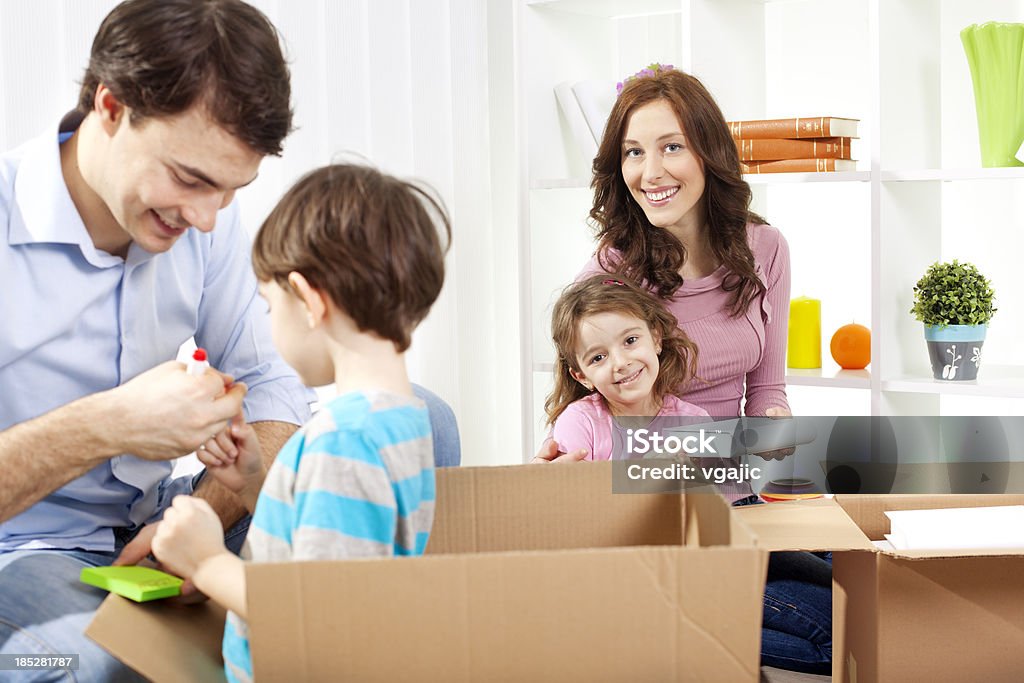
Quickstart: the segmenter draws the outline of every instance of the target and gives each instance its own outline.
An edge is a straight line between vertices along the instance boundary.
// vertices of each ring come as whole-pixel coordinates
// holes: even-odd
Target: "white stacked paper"
[[[588,167],[597,153],[598,143],[591,131],[574,93],[572,84],[568,82],[563,82],[556,85],[555,90],[556,99],[578,149],[582,155]]]
[[[594,80],[586,80],[573,83],[572,90],[596,144],[600,144],[609,115],[617,97],[616,87],[614,81]]]
[[[923,510],[889,511],[884,513],[890,520],[891,532],[885,536],[896,550],[932,550],[1024,548],[1024,505]]]
[[[563,82],[555,86],[556,99],[574,140],[588,167],[596,155],[609,114],[617,96],[616,87],[614,81],[586,80],[573,83]]]

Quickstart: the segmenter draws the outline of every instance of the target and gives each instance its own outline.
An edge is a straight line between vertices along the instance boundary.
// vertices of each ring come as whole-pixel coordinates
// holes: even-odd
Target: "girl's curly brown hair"
[[[755,270],[755,261],[747,240],[747,223],[762,224],[766,221],[749,210],[752,190],[742,177],[739,155],[721,111],[708,91],[695,77],[674,69],[660,71],[652,76],[632,79],[625,84],[611,111],[593,167],[594,200],[590,215],[597,232],[599,262],[604,270],[621,270],[631,279],[649,285],[661,298],[671,297],[684,281],[678,273],[686,258],[686,248],[669,230],[652,226],[641,207],[633,199],[622,176],[623,142],[631,114],[641,106],[658,101],[667,102],[676,114],[688,145],[701,161],[706,180],[702,199],[710,246],[715,256],[730,271],[723,283],[724,290],[733,292],[730,302],[731,315],[737,316],[746,311],[752,300],[766,289]],[[608,262],[608,249],[614,249],[621,253],[622,261]]]
[[[620,275],[598,274],[568,286],[562,293],[554,307],[552,317],[552,337],[557,353],[554,388],[545,403],[548,425],[553,425],[555,421],[570,404],[592,393],[573,377],[573,372],[582,373],[576,356],[581,323],[589,316],[609,312],[625,314],[642,320],[661,343],[662,349],[658,356],[660,368],[652,390],[659,398],[669,394],[680,395],[687,382],[695,376],[698,350],[696,346],[678,326],[677,320],[658,298]]]

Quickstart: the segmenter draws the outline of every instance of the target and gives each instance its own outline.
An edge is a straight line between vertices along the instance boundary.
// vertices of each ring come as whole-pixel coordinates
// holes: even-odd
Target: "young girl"
[[[650,293],[619,277],[602,274],[578,282],[566,288],[553,309],[552,336],[558,355],[554,389],[545,405],[554,440],[567,451],[586,450],[588,460],[628,459],[623,436],[627,428],[652,428],[661,418],[708,417],[707,411],[681,399],[679,393],[693,376],[698,349],[678,327],[675,317]]]
[[[434,465],[431,428],[425,404],[413,394],[404,359],[414,329],[426,315],[442,288],[446,245],[452,232],[441,206],[422,189],[364,166],[334,165],[311,172],[290,189],[264,223],[253,245],[253,261],[261,296],[267,301],[274,345],[309,387],[334,383],[337,394],[283,446],[269,471],[264,471],[259,443],[251,426],[237,421],[230,427],[233,446],[226,450],[213,441],[197,454],[212,476],[239,496],[253,516],[242,557],[257,563],[421,554],[426,546],[434,509]],[[223,648],[226,675],[231,682],[252,679],[244,563],[225,549],[219,519],[203,499],[178,495],[157,529],[151,548],[161,563],[229,610]]]

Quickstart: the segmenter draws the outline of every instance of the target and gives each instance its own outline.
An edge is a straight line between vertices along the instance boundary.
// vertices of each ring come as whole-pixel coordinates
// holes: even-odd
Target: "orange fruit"
[[[870,363],[871,351],[870,330],[862,325],[852,323],[840,327],[832,337],[830,344],[831,355],[839,366],[845,369],[863,369]]]

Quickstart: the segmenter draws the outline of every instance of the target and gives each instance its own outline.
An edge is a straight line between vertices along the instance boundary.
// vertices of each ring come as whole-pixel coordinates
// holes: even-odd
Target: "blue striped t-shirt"
[[[423,554],[433,519],[435,491],[432,437],[427,408],[420,399],[381,392],[352,392],[331,400],[283,446],[267,475],[255,509],[242,556],[257,563]],[[232,613],[228,614],[223,644],[225,670],[229,681],[252,681],[252,669],[246,623]]]

